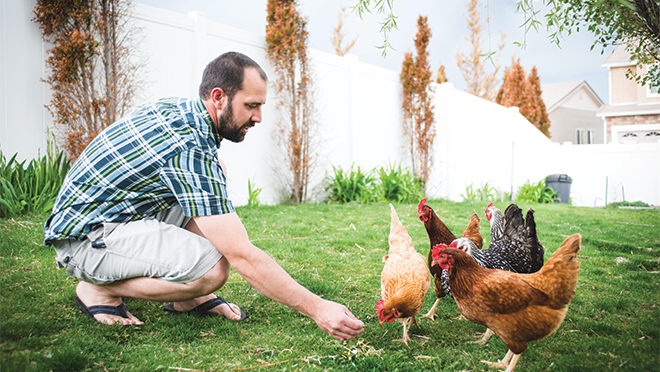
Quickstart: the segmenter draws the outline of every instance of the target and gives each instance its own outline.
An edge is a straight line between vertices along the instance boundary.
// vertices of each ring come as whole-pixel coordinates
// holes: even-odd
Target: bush
[[[326,189],[329,193],[329,200],[344,203],[357,201],[364,202],[374,202],[383,201],[403,203],[408,202],[415,202],[423,196],[422,189],[417,179],[409,171],[402,169],[400,165],[391,165],[367,172],[363,172],[359,165],[355,171],[353,164],[347,173],[339,167],[333,167],[334,175],[325,179],[327,183]]]
[[[259,196],[262,191],[262,189],[252,185],[251,181],[248,178],[248,202],[247,206],[250,207],[256,207],[260,205]]]
[[[544,180],[539,181],[539,182],[533,185],[528,179],[525,184],[519,187],[516,198],[516,202],[525,202],[545,204],[550,204],[559,199],[557,193],[550,187],[546,185]]]
[[[501,191],[494,187],[490,186],[487,181],[481,188],[475,189],[473,184],[466,186],[466,190],[465,194],[460,194],[464,201],[487,201],[506,200],[510,200],[511,196],[509,193]]]
[[[25,168],[25,161],[19,163],[16,159],[17,153],[7,161],[0,151],[0,218],[6,218],[29,214],[42,214],[47,213],[52,209],[67,172],[71,167],[62,150],[56,156],[51,153],[38,159],[32,159]]]
[[[387,201],[401,203],[418,202],[423,196],[422,188],[419,180],[417,180],[411,172],[404,172],[399,164],[398,166],[391,165],[387,167],[382,167],[377,170],[379,177],[379,184],[382,198]]]
[[[345,203],[356,201],[370,202],[378,199],[374,192],[376,179],[372,176],[372,172],[363,173],[359,165],[355,171],[352,164],[350,170],[345,174],[342,168],[333,166],[334,176],[329,180],[329,184],[326,188],[326,191],[329,191],[329,200],[338,202]]]

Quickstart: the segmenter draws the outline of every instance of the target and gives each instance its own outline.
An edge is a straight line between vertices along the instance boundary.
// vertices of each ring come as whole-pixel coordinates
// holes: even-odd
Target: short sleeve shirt
[[[190,217],[222,214],[234,212],[234,208],[227,195],[225,176],[220,167],[216,154],[222,140],[201,100],[189,100],[177,98],[166,98],[153,104],[142,106],[107,128],[92,141],[79,157],[67,175],[50,216],[45,225],[45,244],[60,239],[82,239],[97,225],[104,222],[127,222],[151,216],[178,203],[182,206],[185,215]]]

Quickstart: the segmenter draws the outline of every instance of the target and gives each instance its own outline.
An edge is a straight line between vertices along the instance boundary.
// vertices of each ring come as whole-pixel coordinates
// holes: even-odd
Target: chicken
[[[532,273],[538,271],[543,265],[544,249],[538,238],[537,232],[532,209],[528,209],[525,220],[522,216],[522,210],[515,204],[509,204],[502,217],[500,211],[490,204],[485,216],[491,220],[491,239],[488,249],[482,250],[472,245],[470,240],[459,239],[457,248],[462,248],[462,245],[467,245],[469,249],[463,249],[481,265],[487,268],[505,270],[520,273]]]
[[[520,274],[502,270],[489,269],[477,264],[473,258],[460,249],[448,248],[441,244],[433,248],[433,261],[449,272],[449,284],[458,307],[462,314],[469,320],[487,327],[500,337],[508,349],[506,356],[497,363],[482,361],[494,367],[507,368],[507,372],[513,371],[522,353],[527,349],[527,343],[545,338],[556,331],[565,318],[569,304],[574,296],[580,264],[576,259],[580,249],[581,237],[578,233],[566,239],[538,272],[530,274]]]
[[[533,216],[534,211],[529,209],[524,221],[522,217],[522,210],[515,204],[510,204],[503,213],[491,203],[486,210],[486,217],[491,223],[491,240],[488,250],[479,249],[470,239],[462,237],[451,243],[449,247],[461,249],[469,255],[480,265],[486,268],[504,270],[519,273],[532,273],[538,271],[543,265],[544,248],[538,239],[535,222]],[[483,335],[481,339],[473,342],[479,344],[486,344],[493,334],[492,330],[488,329]]]
[[[452,296],[448,283],[448,277],[446,271],[436,265],[432,265],[432,247],[438,244],[449,244],[457,238],[447,227],[430,206],[426,205],[427,199],[423,198],[419,203],[417,217],[423,222],[430,239],[430,246],[427,261],[428,267],[433,277],[435,293],[437,298],[429,312],[421,317],[433,319],[436,315],[436,309],[442,297],[446,295]],[[483,243],[483,239],[479,231],[480,227],[479,225],[480,221],[477,215],[473,213],[467,227],[461,235],[470,239],[480,249]]]
[[[485,215],[491,226],[490,232],[491,240],[500,239],[502,235],[503,229],[503,222],[504,214],[497,208],[491,203],[486,207]]]
[[[401,223],[393,206],[390,203],[391,213],[391,222],[389,238],[389,247],[388,254],[383,259],[385,263],[381,275],[381,293],[382,299],[376,304],[376,311],[381,326],[386,322],[392,322],[396,318],[403,326],[403,338],[396,341],[401,341],[408,345],[409,338],[408,331],[411,322],[419,326],[414,317],[421,309],[425,297],[428,292],[431,281],[426,261],[423,256],[416,251],[413,245],[411,237]]]

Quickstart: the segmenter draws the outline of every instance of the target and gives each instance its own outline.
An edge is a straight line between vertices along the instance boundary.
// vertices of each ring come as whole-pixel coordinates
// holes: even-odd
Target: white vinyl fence
[[[469,185],[478,188],[486,184],[506,192],[516,191],[525,181],[537,182],[552,174],[566,174],[572,177],[571,196],[574,206],[603,206],[605,202],[641,200],[654,205],[660,204],[660,144],[557,145],[552,143],[520,115],[515,108],[506,108],[457,90],[449,82],[435,87],[436,142],[434,167],[428,197],[460,200]],[[311,191],[320,199],[323,195],[322,178],[332,173],[332,165],[347,168],[354,164],[365,170],[397,163],[409,165],[402,139],[401,120],[401,90],[398,72],[363,63],[351,54],[343,57],[311,50],[318,97],[321,145],[317,146],[318,160]],[[195,97],[204,66],[219,54],[232,50],[247,54],[262,65],[271,78],[275,77],[266,59],[266,44],[262,36],[207,21],[203,13],[179,14],[136,3],[135,23],[141,28],[144,39],[139,52],[149,60],[143,76],[148,83],[142,101],[152,101],[165,96]],[[35,1],[1,0],[0,26],[0,149],[6,157],[18,153],[18,159],[30,159],[45,151],[47,132],[53,122],[44,106],[50,102],[50,89],[40,80],[47,76],[44,61],[48,47],[42,42],[38,25],[31,21]],[[262,189],[260,201],[272,204],[278,202],[281,188],[278,175],[284,167],[274,129],[277,118],[274,92],[270,91],[262,120],[240,145],[224,141],[218,155],[227,163],[230,196],[237,206],[247,203],[247,180]]]

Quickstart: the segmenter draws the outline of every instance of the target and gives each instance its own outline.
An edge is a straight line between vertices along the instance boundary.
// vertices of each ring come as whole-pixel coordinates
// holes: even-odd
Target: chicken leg
[[[411,339],[408,335],[408,331],[410,327],[412,317],[408,317],[410,318],[401,319],[397,319],[403,326],[403,335],[402,339],[392,340],[394,341],[403,342],[407,347],[408,345],[408,341],[412,340]]]
[[[491,329],[487,329],[487,330],[483,335],[483,336],[480,340],[467,342],[476,344],[485,345],[494,333]]]
[[[434,303],[432,307],[428,312],[427,314],[421,316],[421,318],[428,318],[432,320],[433,321],[437,315],[435,311],[441,299],[439,297]]]
[[[507,353],[503,359],[497,362],[491,362],[483,360],[481,362],[487,364],[492,368],[506,368],[505,372],[513,372],[515,367],[517,364],[521,354],[515,354],[509,349]]]

